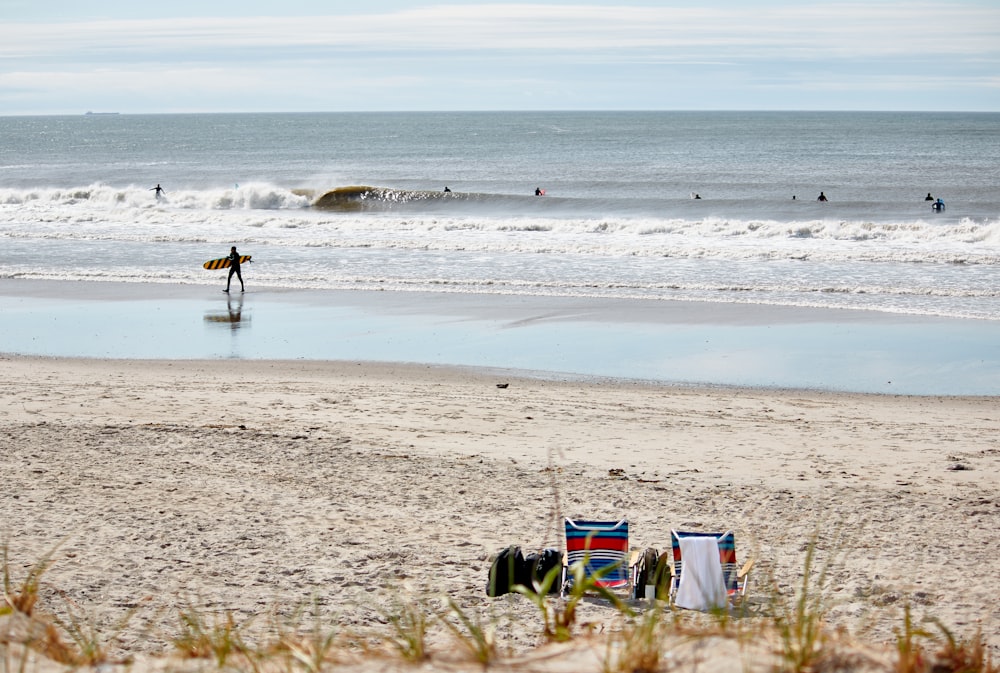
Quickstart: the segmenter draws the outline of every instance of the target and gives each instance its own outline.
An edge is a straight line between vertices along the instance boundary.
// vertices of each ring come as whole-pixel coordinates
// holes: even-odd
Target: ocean
[[[467,113],[88,115],[52,117],[0,117],[0,278],[218,285],[221,273],[202,270],[202,261],[227,255],[232,244],[251,256],[254,287],[385,290],[696,301],[830,308],[1000,321],[1000,113],[703,112],[471,112]],[[933,212],[927,194],[945,200],[945,212]],[[158,183],[166,192],[161,199],[152,190]]]
[[[757,112],[473,112],[459,113],[117,115],[0,118],[0,353],[70,357],[327,359],[456,365],[550,376],[907,394],[1000,395],[1000,114]],[[203,262],[228,255],[231,245],[254,260],[243,267],[248,293],[222,294],[227,272],[204,270]],[[944,211],[934,211],[927,196],[944,200]]]

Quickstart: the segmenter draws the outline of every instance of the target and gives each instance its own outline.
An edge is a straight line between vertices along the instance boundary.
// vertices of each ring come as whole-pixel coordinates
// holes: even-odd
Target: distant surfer
[[[824,202],[829,201],[822,190],[819,196],[818,195],[817,201]]]
[[[700,200],[701,198],[700,194],[694,192],[692,198],[696,200]]]
[[[934,212],[945,212],[945,205],[944,201],[940,198],[939,198],[932,204],[932,208]]]
[[[230,268],[227,280],[227,286],[224,292],[228,293],[230,290],[230,286],[231,280],[234,274],[237,276],[241,284],[241,292],[245,292],[245,289],[241,273],[240,264],[240,255],[237,251],[236,247],[232,246],[228,259],[230,263]]]
[[[149,190],[155,192],[155,198],[159,199],[165,192],[159,184]]]
[[[535,194],[537,196],[541,196],[545,194],[545,191],[540,188],[541,187],[536,187]]]
[[[449,187],[447,186],[445,186],[443,191],[445,192],[443,193],[450,193],[451,191]]]
[[[929,191],[926,197],[925,196],[925,201],[933,201],[934,199]]]

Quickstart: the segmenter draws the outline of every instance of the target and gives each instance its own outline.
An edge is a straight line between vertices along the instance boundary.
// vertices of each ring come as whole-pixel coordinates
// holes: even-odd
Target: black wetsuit
[[[230,269],[227,281],[227,286],[226,291],[229,291],[231,280],[234,274],[237,276],[241,284],[241,291],[245,290],[240,268],[240,254],[234,250],[228,257],[230,264]]]

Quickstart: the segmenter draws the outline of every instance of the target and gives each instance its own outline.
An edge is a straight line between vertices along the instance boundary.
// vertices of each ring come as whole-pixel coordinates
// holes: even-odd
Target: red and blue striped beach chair
[[[626,589],[630,586],[629,571],[629,536],[627,519],[615,522],[583,520],[574,520],[567,518],[565,524],[567,567],[579,562],[584,563],[584,575],[589,578],[599,575],[595,582],[599,586],[611,590]]]
[[[671,541],[673,560],[673,574],[670,587],[670,597],[672,601],[677,592],[683,570],[680,539],[684,537],[694,537],[715,538],[718,546],[725,586],[731,602],[737,604],[744,598],[747,589],[749,573],[754,563],[754,558],[747,561],[742,568],[738,567],[735,546],[735,534],[732,530],[720,533],[690,532],[671,530]]]

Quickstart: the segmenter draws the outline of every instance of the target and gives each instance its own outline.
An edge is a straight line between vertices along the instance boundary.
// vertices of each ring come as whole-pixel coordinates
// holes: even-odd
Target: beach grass
[[[664,632],[671,627],[665,620],[663,610],[655,604],[638,617],[627,620],[622,629],[607,638],[606,650],[602,666],[604,673],[633,673],[659,670],[663,656],[665,639]]]
[[[398,654],[405,660],[409,662],[418,662],[426,660],[429,656],[427,641],[427,635],[431,620],[430,612],[424,603],[420,601],[401,598],[398,602],[396,610],[386,618],[392,628],[392,634],[387,637],[387,641]]]
[[[12,576],[9,555],[9,542],[5,540],[0,547],[0,564],[2,564],[3,591],[4,605],[0,607],[0,615],[6,611],[13,611],[31,617],[38,599],[40,586],[42,577],[54,562],[53,555],[58,547],[54,547],[32,565],[20,582],[16,582]]]
[[[826,565],[817,572],[815,566],[816,543],[814,539],[807,545],[801,584],[794,596],[786,596],[776,589],[772,592],[771,601],[774,611],[774,624],[781,643],[781,653],[784,664],[783,669],[788,673],[802,673],[813,670],[828,654],[828,632],[825,625],[825,612],[829,605],[823,592],[826,587],[827,569]]]
[[[475,661],[484,666],[488,665],[496,658],[498,650],[495,634],[496,630],[496,620],[492,618],[486,620],[481,616],[475,613],[471,614],[462,608],[454,598],[449,596],[444,599],[448,609],[444,612],[438,613],[438,619],[453,635],[455,639],[472,657]]]
[[[573,637],[573,628],[577,620],[577,610],[585,596],[596,595],[608,601],[621,613],[631,616],[631,609],[613,592],[601,585],[601,578],[616,569],[616,565],[606,566],[588,575],[585,570],[587,557],[570,565],[566,573],[570,579],[567,595],[561,600],[551,600],[550,589],[561,575],[561,567],[552,568],[541,582],[529,587],[522,585],[514,585],[514,591],[528,598],[539,610],[543,624],[542,633],[546,640],[561,642],[569,640]]]
[[[508,601],[525,600],[537,606],[541,629],[527,618],[520,629],[540,631],[539,645],[604,642],[598,669],[605,673],[651,673],[673,669],[684,659],[684,647],[702,657],[720,640],[736,643],[744,661],[733,663],[742,669],[812,673],[840,670],[867,670],[900,673],[997,673],[979,633],[961,640],[933,616],[917,621],[907,605],[893,647],[881,649],[881,657],[869,654],[879,648],[850,641],[828,627],[824,618],[829,607],[828,569],[816,567],[815,543],[805,548],[801,583],[792,596],[774,590],[759,599],[762,608],[755,613],[722,611],[704,614],[678,610],[665,601],[625,601],[601,591],[577,569],[570,569],[576,584],[566,597],[547,594],[555,574],[532,587],[522,587]],[[462,670],[450,648],[430,645],[433,627],[443,628],[472,664],[484,668],[504,662],[494,613],[463,606],[454,596],[443,596],[441,609],[397,591],[397,609],[386,617],[387,629],[379,637],[391,647],[379,651],[364,647],[323,616],[318,600],[293,611],[291,620],[275,621],[263,638],[250,635],[257,617],[238,618],[231,610],[202,608],[189,599],[177,608],[177,630],[170,642],[178,661],[207,662],[217,669],[258,673],[271,670],[312,673],[335,670],[341,661],[392,662],[434,670],[436,661],[449,670]],[[15,578],[7,546],[3,548],[4,599],[0,637],[4,673],[33,673],[40,665],[33,655],[64,666],[133,665],[132,657],[111,658],[109,648],[129,622],[132,612],[104,630],[82,610],[60,618],[42,598],[45,571],[56,561],[51,554],[30,565],[22,578]],[[618,626],[600,635],[574,629],[576,610],[585,595],[603,602],[620,618]],[[183,663],[176,663],[170,670],[185,670]]]
[[[986,649],[981,632],[977,630],[973,635],[968,638],[960,640],[955,637],[953,633],[938,620],[933,619],[943,636],[944,641],[937,653],[935,665],[947,671],[964,672],[1000,673],[1000,666],[993,663]]]
[[[238,622],[230,610],[222,613],[204,611],[189,603],[180,608],[178,615],[179,627],[178,633],[173,639],[173,645],[184,658],[198,659],[213,658],[219,667],[225,666],[231,654],[242,650],[241,633],[248,623]]]
[[[109,654],[122,633],[126,629],[139,608],[149,597],[139,601],[109,628],[102,627],[92,613],[75,606],[69,598],[63,596],[65,605],[63,610],[65,617],[53,616],[53,621],[68,637],[75,647],[74,663],[89,666],[96,666],[108,663],[127,663],[132,659],[127,655],[118,661]]]
[[[335,626],[325,623],[320,610],[319,602],[314,598],[311,606],[309,623],[305,629],[300,628],[292,630],[280,641],[294,660],[305,673],[320,673],[327,663],[334,661],[336,648],[338,644],[338,630]]]

